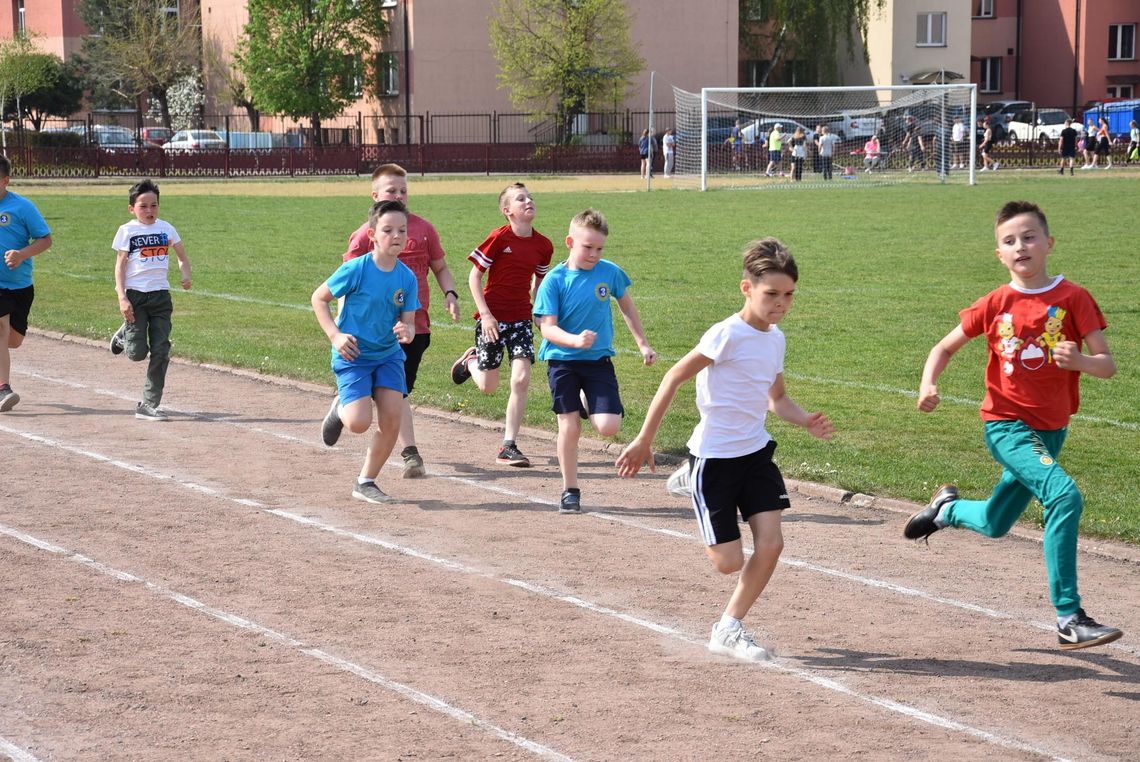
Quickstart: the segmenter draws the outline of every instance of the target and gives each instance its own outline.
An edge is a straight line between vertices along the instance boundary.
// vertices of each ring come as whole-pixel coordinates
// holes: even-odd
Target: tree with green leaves
[[[26,35],[16,35],[15,37],[0,41],[0,105],[10,98],[15,101],[16,125],[20,127],[22,120],[18,118],[22,112],[21,99],[28,94],[49,84],[52,73],[51,64],[52,57],[40,52]],[[6,133],[0,128],[0,143],[6,151]]]
[[[42,129],[44,120],[49,117],[68,117],[82,109],[84,90],[82,80],[74,66],[69,63],[64,63],[58,56],[48,53],[41,53],[45,58],[44,65],[47,75],[42,85],[23,96],[19,109],[23,118],[29,120],[36,131]],[[4,102],[4,119],[16,118],[17,106],[14,98],[10,98]]]
[[[383,0],[248,0],[249,19],[238,45],[237,58],[252,100],[263,110],[287,115],[295,119],[309,118],[316,144],[322,144],[321,121],[338,115],[364,92],[376,92],[379,74],[377,53],[388,29]]]
[[[555,115],[561,142],[568,143],[573,133],[573,121],[576,116],[610,98],[626,97],[631,90],[634,77],[644,69],[644,63],[630,37],[631,20],[624,0],[499,0],[490,25],[491,49],[500,66],[499,85],[509,91],[511,102],[518,108]]]
[[[76,7],[77,13],[86,26],[95,33],[84,38],[81,56],[96,106],[102,98],[117,97],[138,109],[140,96],[148,95],[158,101],[163,125],[171,127],[168,97],[170,88],[196,71],[200,50],[199,27],[196,4],[183,4],[185,13],[170,13],[171,3],[167,0],[80,0]]]
[[[798,73],[805,74],[808,81],[795,81],[797,85],[833,85],[838,83],[840,42],[844,43],[851,57],[857,48],[862,47],[864,61],[868,56],[865,45],[856,44],[865,41],[871,17],[885,6],[886,0],[740,0],[740,50],[744,57],[769,61],[757,86],[766,86],[771,72],[791,56],[803,67]]]

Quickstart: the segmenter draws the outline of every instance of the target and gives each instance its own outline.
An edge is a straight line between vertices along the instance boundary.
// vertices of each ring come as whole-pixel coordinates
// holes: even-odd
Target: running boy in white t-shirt
[[[744,272],[739,286],[745,300],[741,311],[709,328],[696,347],[666,373],[650,405],[642,429],[616,460],[621,477],[634,477],[644,463],[655,471],[651,443],[680,385],[696,375],[696,400],[701,419],[689,440],[692,501],[707,553],[715,568],[723,574],[741,572],[722,618],[713,625],[709,645],[711,651],[753,661],[767,660],[771,654],[744,629],[741,621],[766,587],[782,551],[781,511],[790,505],[781,473],[771,458],[776,444],[764,427],[768,410],[787,421],[805,428],[816,438],[831,439],[835,428],[823,412],[807,413],[786,394],[783,373],[786,339],[776,325],[791,307],[798,275],[797,265],[786,247],[774,237],[752,242],[743,254]],[[746,562],[737,517],[738,511],[752,530],[754,552]]]
[[[182,289],[191,289],[191,266],[179,235],[172,225],[159,218],[159,187],[147,178],[129,189],[129,210],[135,218],[120,226],[111,245],[117,254],[115,269],[115,288],[124,322],[110,340],[110,351],[117,355],[125,351],[131,360],[138,362],[149,357],[143,398],[136,406],[135,418],[152,421],[166,421],[167,416],[160,408],[170,356],[172,303],[168,280],[169,255],[172,248],[179,261]]]

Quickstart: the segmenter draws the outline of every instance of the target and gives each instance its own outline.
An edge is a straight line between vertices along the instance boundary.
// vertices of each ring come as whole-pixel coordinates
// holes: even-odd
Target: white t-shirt
[[[779,328],[773,325],[766,331],[756,330],[736,314],[708,328],[696,347],[697,351],[714,362],[700,372],[696,380],[696,400],[701,419],[687,443],[693,456],[704,458],[726,458],[739,457],[762,449],[772,439],[765,428],[769,389],[783,370],[786,340]]]
[[[952,129],[952,141],[957,142],[964,142],[966,135],[966,128],[963,122],[955,122]]]
[[[161,219],[157,219],[152,225],[145,225],[137,220],[132,220],[120,226],[111,245],[116,252],[128,251],[125,279],[125,288],[146,292],[169,290],[168,270],[172,247],[181,240],[173,226]]]

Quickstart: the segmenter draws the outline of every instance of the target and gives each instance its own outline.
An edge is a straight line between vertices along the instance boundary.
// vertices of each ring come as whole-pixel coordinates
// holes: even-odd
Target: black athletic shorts
[[[741,535],[737,517],[738,513],[746,521],[753,515],[767,511],[782,510],[791,506],[781,473],[771,458],[777,446],[773,439],[762,449],[747,455],[731,458],[704,458],[690,456],[692,500],[702,539],[710,546],[741,539]]]
[[[28,328],[28,320],[32,304],[34,300],[34,285],[19,289],[8,289],[0,288],[0,317],[8,315],[11,328],[22,335],[26,335]]]
[[[431,333],[417,333],[410,343],[401,345],[405,355],[404,368],[407,394],[412,393],[418,373],[418,369],[424,353],[430,344]]]

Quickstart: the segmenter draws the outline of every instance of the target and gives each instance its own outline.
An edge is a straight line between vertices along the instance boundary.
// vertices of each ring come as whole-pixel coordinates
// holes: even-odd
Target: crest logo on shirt
[[[392,296],[392,300],[394,305],[402,309],[404,307],[406,300],[406,296],[404,291],[402,288],[395,291]]]
[[[595,286],[595,296],[600,301],[605,301],[609,298],[610,292],[608,284],[602,283]]]
[[[5,227],[9,225],[12,220],[11,216],[8,212],[0,213],[0,227]]]

